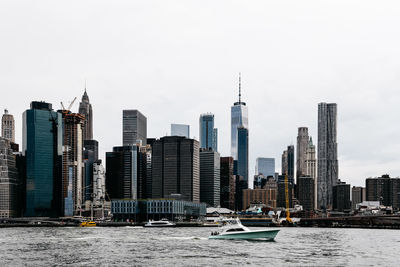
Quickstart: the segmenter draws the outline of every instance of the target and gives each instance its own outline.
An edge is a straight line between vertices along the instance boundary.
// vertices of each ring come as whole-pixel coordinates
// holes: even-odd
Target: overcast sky
[[[211,112],[215,114],[215,124],[219,131],[219,149],[222,156],[230,156],[230,106],[237,100],[238,72],[242,73],[242,98],[249,106],[250,176],[254,175],[255,157],[275,157],[276,169],[280,171],[282,151],[290,144],[296,144],[297,128],[306,125],[317,144],[317,107],[319,102],[333,102],[338,104],[338,137],[339,177],[353,185],[365,185],[365,178],[388,173],[392,176],[400,176],[400,15],[400,3],[396,1],[297,1],[236,1],[232,0],[222,1],[166,1],[98,1],[34,1],[2,0],[0,4],[0,108],[7,108],[15,116],[17,142],[21,143],[22,127],[22,114],[33,100],[42,100],[53,103],[55,110],[60,108],[60,100],[68,104],[76,95],[80,101],[87,79],[87,89],[94,112],[94,138],[100,142],[101,159],[105,152],[122,143],[122,109],[139,109],[147,118],[149,137],[160,137],[170,133],[170,123],[191,124],[191,136],[198,138],[198,122],[200,113]],[[79,104],[77,100],[72,110],[77,112]]]

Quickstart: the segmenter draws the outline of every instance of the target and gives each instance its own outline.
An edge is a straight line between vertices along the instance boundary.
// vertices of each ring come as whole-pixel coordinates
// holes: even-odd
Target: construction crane
[[[64,106],[62,101],[60,102],[63,109],[64,110],[68,112],[69,112],[71,108],[75,101],[76,101],[77,97],[75,97],[68,107],[67,109],[64,107],[66,106]]]
[[[286,172],[285,175],[285,193],[286,209],[286,221],[288,224],[292,224],[293,222],[291,218],[290,219],[290,214],[289,207],[290,209],[289,200],[289,194],[288,181],[288,177]]]

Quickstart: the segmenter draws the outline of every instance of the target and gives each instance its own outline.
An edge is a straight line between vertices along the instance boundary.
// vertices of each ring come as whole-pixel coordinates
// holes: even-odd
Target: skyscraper
[[[241,77],[239,74],[239,98],[238,102],[235,102],[233,106],[231,108],[231,155],[236,161],[238,158],[238,129],[240,128],[244,128],[248,129],[248,109],[246,105],[246,103],[241,101]]]
[[[212,207],[216,207],[220,206],[220,157],[219,153],[211,149],[201,148],[200,151],[200,201],[206,203]]]
[[[291,145],[286,148],[288,149],[284,151],[282,155],[282,175],[288,174],[288,181],[293,184],[294,184],[294,147],[295,146]]]
[[[314,202],[313,204],[316,209],[318,207],[317,200],[317,187],[318,189],[317,181],[316,166],[315,147],[313,144],[312,138],[310,136],[306,152],[306,176],[313,178],[314,184],[314,194],[313,192],[314,198]]]
[[[84,184],[83,177],[84,179],[83,170],[83,125],[86,118],[81,114],[71,113],[68,111],[63,111],[63,147],[64,145],[63,154],[63,163],[62,172],[63,176],[62,181],[62,199],[63,215],[68,216],[72,216],[71,209],[77,214],[80,211],[84,196],[83,189]],[[70,198],[71,192],[67,192],[72,189],[72,203]],[[72,188],[69,187],[72,182]]]
[[[137,142],[137,140],[141,140],[143,146],[146,146],[147,140],[147,119],[142,113],[137,110],[123,110],[123,146],[135,145]]]
[[[15,143],[15,123],[13,115],[9,114],[7,109],[5,109],[2,118],[2,122],[1,135],[2,137],[7,139],[14,143]]]
[[[93,116],[92,107],[89,101],[89,97],[87,96],[86,87],[79,106],[79,114],[81,114],[85,116],[85,120],[83,122],[83,128],[82,126],[83,132],[83,140],[92,140],[93,138]]]
[[[221,207],[226,208],[233,210],[235,209],[235,189],[236,187],[235,176],[233,173],[233,168],[234,162],[232,157],[221,157],[220,160],[220,187],[221,191],[220,196],[221,200],[220,201]]]
[[[261,174],[266,177],[275,175],[275,159],[273,158],[268,158],[258,157],[256,160],[256,171],[255,169],[256,175]]]
[[[107,168],[106,177],[106,189],[111,199],[121,199],[125,198],[130,199],[139,199],[146,198],[146,154],[139,145],[132,145],[128,146],[114,147],[112,152],[106,152],[106,164]]]
[[[62,154],[63,126],[62,114],[52,110],[52,105],[44,102],[32,102],[30,108],[23,113],[23,147],[22,151],[26,157],[26,209],[25,216],[46,217],[60,216],[61,210]]]
[[[317,179],[318,189],[317,194],[318,200],[318,204],[317,208],[326,209],[332,209],[333,201],[333,186],[337,185],[338,177],[337,143],[337,105],[334,103],[331,104],[323,103],[318,104],[318,175]]]
[[[212,147],[214,151],[218,151],[218,130],[219,129],[215,128],[213,130],[213,142]]]
[[[200,201],[200,173],[199,144],[197,140],[174,136],[166,136],[154,141],[152,145],[152,198],[168,198],[172,195],[179,194],[183,200],[198,202]]]
[[[200,147],[201,148],[207,148],[205,149],[211,148],[215,151],[216,140],[213,139],[217,137],[215,133],[214,124],[214,114],[210,113],[205,113],[207,114],[202,114],[200,115],[199,124]]]
[[[244,181],[248,184],[248,183],[249,157],[248,159],[249,154],[248,133],[248,129],[244,127],[239,127],[237,137],[238,141],[237,154],[238,154],[237,161],[237,174],[243,177]]]
[[[306,175],[307,168],[306,164],[307,154],[307,150],[309,139],[308,132],[308,128],[306,127],[299,127],[298,129],[297,144],[297,156],[296,165],[297,169],[296,174],[296,179],[302,176]]]
[[[16,217],[20,215],[19,210],[19,198],[20,184],[18,172],[16,165],[16,158],[11,147],[10,140],[0,137],[0,199],[0,218]]]
[[[190,138],[190,127],[189,125],[181,124],[171,124],[171,136],[182,136],[188,138]]]

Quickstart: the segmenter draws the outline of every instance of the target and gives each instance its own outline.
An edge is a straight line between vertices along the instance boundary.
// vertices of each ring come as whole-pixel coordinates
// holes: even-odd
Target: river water
[[[254,241],[208,240],[207,238],[211,231],[216,231],[216,228],[144,228],[122,227],[116,228],[108,227],[82,228],[6,228],[0,229],[0,266],[109,266],[219,266],[223,265],[240,266],[342,266],[400,266],[399,254],[400,242],[400,230],[341,229],[303,228],[281,228],[274,242]]]

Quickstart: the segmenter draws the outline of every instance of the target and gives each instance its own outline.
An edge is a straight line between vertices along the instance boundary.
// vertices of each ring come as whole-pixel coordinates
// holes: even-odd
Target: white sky
[[[215,114],[216,125],[219,129],[219,149],[222,156],[230,156],[230,107],[237,98],[237,86],[238,72],[242,72],[243,99],[249,107],[250,149],[250,176],[254,174],[255,158],[260,157],[276,157],[276,169],[280,170],[281,154],[288,144],[296,144],[297,126],[308,126],[313,139],[317,143],[317,106],[319,102],[336,102],[338,106],[338,141],[340,178],[354,185],[365,185],[365,178],[388,173],[393,176],[400,176],[400,126],[398,122],[400,111],[400,1],[297,1],[233,1],[187,1],[131,1],[34,1],[2,0],[0,4],[0,108],[7,108],[16,118],[17,142],[21,143],[22,113],[32,100],[42,100],[53,103],[55,109],[60,108],[60,101],[67,103],[77,96],[80,101],[86,77],[88,93],[94,110],[94,136],[100,143],[101,157],[114,146],[122,144],[122,109],[138,109],[148,117],[148,137],[160,137],[170,132],[170,123],[191,124],[191,135],[198,137],[198,121],[200,113],[211,112]],[[77,112],[78,102],[74,106],[73,111]]]

